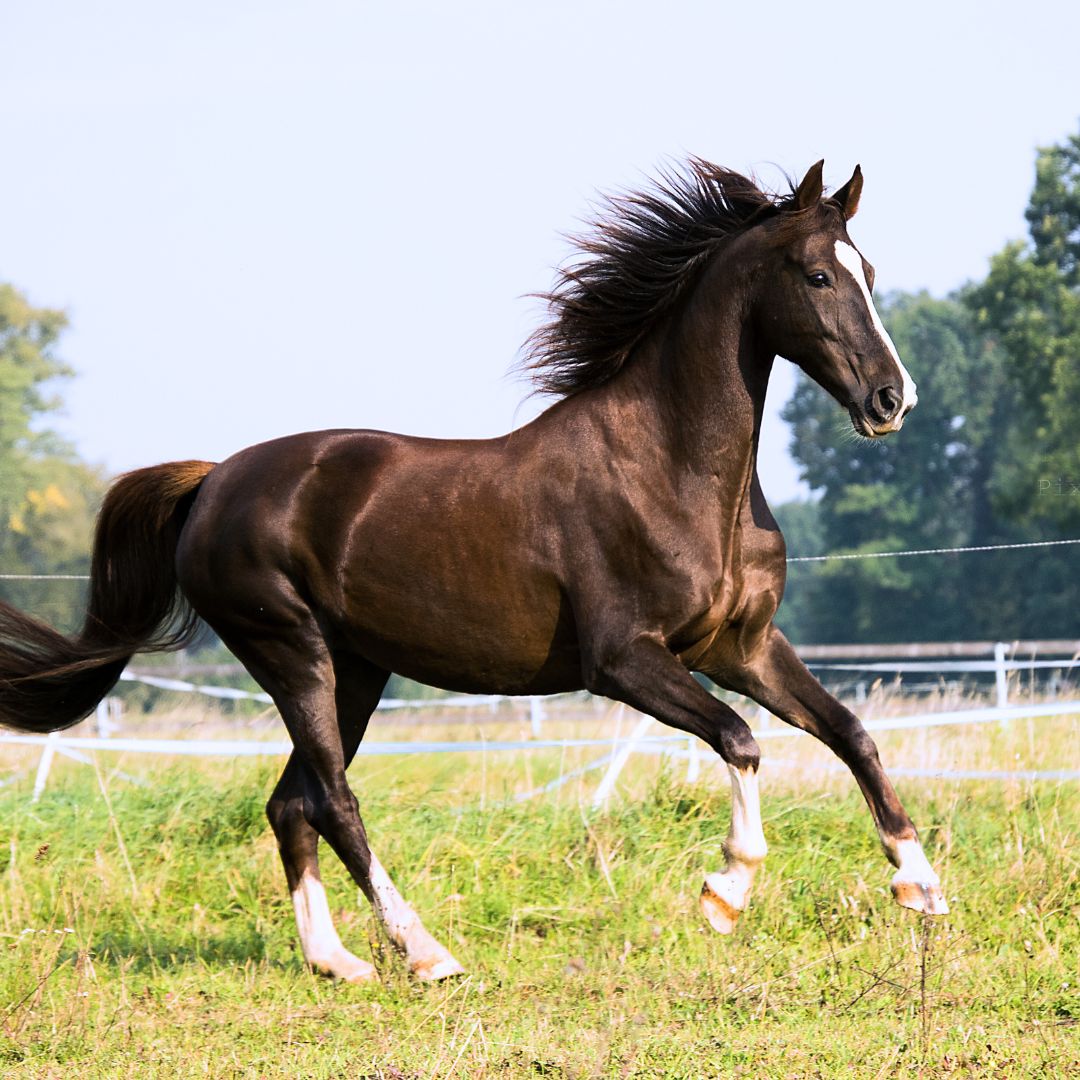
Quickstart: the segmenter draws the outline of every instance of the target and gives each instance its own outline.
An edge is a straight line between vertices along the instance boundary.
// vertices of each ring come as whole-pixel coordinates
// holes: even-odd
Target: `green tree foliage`
[[[1010,244],[992,260],[987,278],[942,301],[923,294],[891,296],[881,305],[883,318],[919,388],[920,404],[900,434],[876,443],[859,442],[848,430],[846,417],[821,390],[802,378],[783,415],[793,427],[793,452],[818,499],[808,506],[779,508],[782,526],[792,520],[806,537],[808,517],[817,516],[811,532],[823,552],[860,552],[1080,537],[1080,222],[1080,136],[1041,151],[1028,213],[1030,242]],[[780,622],[797,641],[874,641],[1073,636],[1080,630],[1080,597],[1073,549],[794,565]],[[805,553],[789,541],[791,554]]]
[[[982,336],[996,343],[1008,358],[1003,394],[1010,406],[1008,466],[1001,467],[994,490],[1000,513],[1011,520],[1034,527],[1055,523],[1067,532],[1080,529],[1080,498],[1074,485],[1080,478],[1080,300],[1080,135],[1073,135],[1063,145],[1040,149],[1036,163],[1036,180],[1026,213],[1030,231],[1030,243],[1010,245],[992,260],[987,280],[965,291],[961,299],[975,316]]]
[[[1025,215],[1029,225],[1034,257],[1038,264],[1056,267],[1067,285],[1075,288],[1080,282],[1080,134],[1070,136],[1064,144],[1041,149],[1036,160],[1036,182]]]
[[[0,284],[0,574],[85,573],[94,517],[104,483],[100,473],[79,460],[72,447],[42,425],[42,419],[60,403],[53,389],[57,380],[71,376],[71,369],[56,356],[55,348],[68,320],[61,311],[33,307],[13,286]],[[67,629],[77,624],[82,606],[82,589],[72,582],[0,582],[3,597]]]
[[[982,336],[995,343],[1008,358],[1001,387],[1002,401],[1009,409],[1002,440],[1005,446],[993,487],[998,511],[1004,518],[1036,528],[1056,526],[1067,531],[1080,528],[1080,496],[1073,487],[1080,482],[1080,287],[1070,283],[1077,269],[1066,248],[1067,268],[1061,268],[1036,246],[1012,244],[993,259],[987,279],[963,293],[963,302],[976,318]],[[1054,232],[1053,250],[1059,247],[1057,237],[1073,234],[1064,226]],[[1073,230],[1080,229],[1079,216]]]

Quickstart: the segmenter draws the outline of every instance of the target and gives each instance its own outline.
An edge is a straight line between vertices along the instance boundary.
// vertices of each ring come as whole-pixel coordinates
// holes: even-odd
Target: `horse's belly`
[[[337,629],[350,648],[386,669],[423,683],[458,692],[517,694],[548,693],[577,689],[582,685],[580,652],[570,615],[556,596],[522,603],[522,594],[495,600],[491,597],[418,589],[351,592],[348,612]]]

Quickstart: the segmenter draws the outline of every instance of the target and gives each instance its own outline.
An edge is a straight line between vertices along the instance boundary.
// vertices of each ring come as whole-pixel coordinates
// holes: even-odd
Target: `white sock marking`
[[[899,413],[893,422],[891,430],[898,430],[902,422],[903,413],[917,403],[916,386],[900,359],[894,344],[883,324],[872,298],[866,278],[861,256],[853,246],[838,239],[834,245],[837,261],[852,275],[862,294],[875,329],[898,367],[902,382],[902,405]]]
[[[425,928],[416,912],[399,893],[382,864],[372,851],[369,872],[370,881],[375,898],[375,910],[392,940],[404,952],[412,970],[421,978],[434,979],[461,973],[463,969],[448,951]]]
[[[730,934],[737,916],[745,907],[756,870],[767,854],[767,847],[762,827],[757,773],[752,769],[739,770],[729,765],[732,784],[732,818],[728,836],[724,844],[726,863],[723,872],[706,875],[702,901],[706,916],[716,930]]]
[[[729,765],[728,767],[732,782],[732,820],[727,840],[724,846],[731,865],[739,864],[747,868],[750,878],[757,866],[767,856],[767,846],[761,821],[758,779],[757,773],[752,769],[739,770]]]
[[[701,906],[706,918],[720,934],[729,934],[734,928],[754,881],[754,874],[768,852],[761,823],[761,806],[757,790],[757,773],[752,769],[736,769],[729,765],[728,770],[731,774],[731,825],[723,849],[728,861],[722,874],[705,874],[705,886],[701,892]]]
[[[925,855],[920,843],[913,839],[906,839],[895,843],[894,852],[898,861],[898,869],[894,880],[925,885],[939,885],[940,881]]]
[[[372,887],[376,900],[376,910],[379,917],[384,924],[392,940],[402,948],[406,947],[409,932],[420,923],[419,917],[398,891],[376,855],[372,851],[369,874]]]
[[[348,955],[334,927],[324,887],[319,879],[305,872],[302,876],[298,888],[291,894],[303,953],[307,962],[313,966],[324,967],[336,957]]]

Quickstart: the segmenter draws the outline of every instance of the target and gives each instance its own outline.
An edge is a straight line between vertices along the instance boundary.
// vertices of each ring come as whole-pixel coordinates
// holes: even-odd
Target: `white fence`
[[[649,735],[654,719],[642,715],[630,736],[624,738],[487,740],[385,742],[365,742],[359,747],[358,756],[460,753],[527,752],[544,749],[603,747],[609,751],[598,759],[543,786],[516,797],[520,801],[554,789],[576,777],[607,766],[607,771],[592,800],[593,809],[606,803],[623,768],[634,753],[650,753],[687,761],[687,780],[697,780],[700,768],[700,743],[690,735]],[[43,750],[36,776],[32,801],[37,801],[43,793],[56,752],[85,763],[91,763],[87,750],[177,756],[284,756],[293,750],[289,741],[158,739],[99,736],[66,736],[56,732],[46,735],[1,734],[0,744],[41,746]],[[1005,723],[1024,718],[1040,718],[1080,713],[1080,699],[1004,707],[999,706],[870,720],[863,725],[872,732],[978,724],[992,722]],[[935,770],[901,767],[889,769],[895,775],[924,776],[958,779],[1017,779],[1063,781],[1080,779],[1080,770],[1005,770],[1001,771]],[[798,737],[804,734],[796,728],[776,727],[754,732],[759,741]],[[815,768],[847,768],[829,763]],[[461,698],[462,706],[473,699]]]
[[[864,723],[870,732],[975,724],[1080,713],[1080,699],[1009,706],[1009,672],[1057,669],[1070,674],[1078,665],[1080,642],[999,642],[888,646],[820,646],[804,649],[810,666],[815,670],[872,673],[995,673],[996,705],[988,707],[894,717]],[[696,780],[700,773],[701,745],[694,737],[678,734],[649,734],[653,719],[644,715],[626,738],[544,739],[541,734],[546,713],[545,698],[533,697],[528,700],[532,738],[515,740],[364,742],[359,749],[359,756],[507,752],[599,747],[608,749],[602,757],[518,798],[523,800],[559,787],[575,777],[606,767],[606,772],[592,799],[594,809],[606,803],[623,768],[634,753],[659,754],[674,760],[687,760],[687,780]],[[289,741],[117,738],[117,717],[111,698],[100,703],[96,716],[97,736],[0,733],[0,745],[42,746],[32,798],[36,802],[44,791],[56,753],[90,765],[89,751],[196,757],[283,756],[293,749]],[[179,693],[191,693],[224,700],[251,700],[273,704],[268,694],[230,687],[206,685],[129,670],[120,679]],[[890,769],[894,775],[976,779],[1080,780],[1080,770],[934,770],[903,766]],[[383,699],[378,712],[411,709],[497,709],[503,702],[519,700],[497,696],[462,695],[432,699]],[[760,713],[764,726],[754,734],[763,741],[802,735],[794,728],[768,726],[768,713]],[[964,650],[993,653],[993,659],[912,659],[939,651],[956,655]],[[844,659],[898,653],[900,658],[856,663],[823,663],[831,651]],[[1034,659],[1050,647],[1067,655],[1058,658]],[[845,770],[845,765],[827,763],[814,768]],[[1029,659],[1015,659],[1016,651],[1032,653]],[[792,764],[779,759],[766,759],[781,765]],[[138,778],[118,774],[137,784]]]

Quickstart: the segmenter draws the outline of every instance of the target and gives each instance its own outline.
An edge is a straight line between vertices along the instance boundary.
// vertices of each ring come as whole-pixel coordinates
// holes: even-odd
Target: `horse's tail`
[[[0,723],[23,731],[48,732],[71,726],[89,714],[114,685],[134,652],[178,649],[191,640],[197,628],[197,618],[178,590],[175,559],[179,535],[199,487],[214,464],[200,461],[184,461],[146,468],[123,475],[108,491],[98,518],[93,549],[88,609],[82,631],[71,638],[0,601]]]

